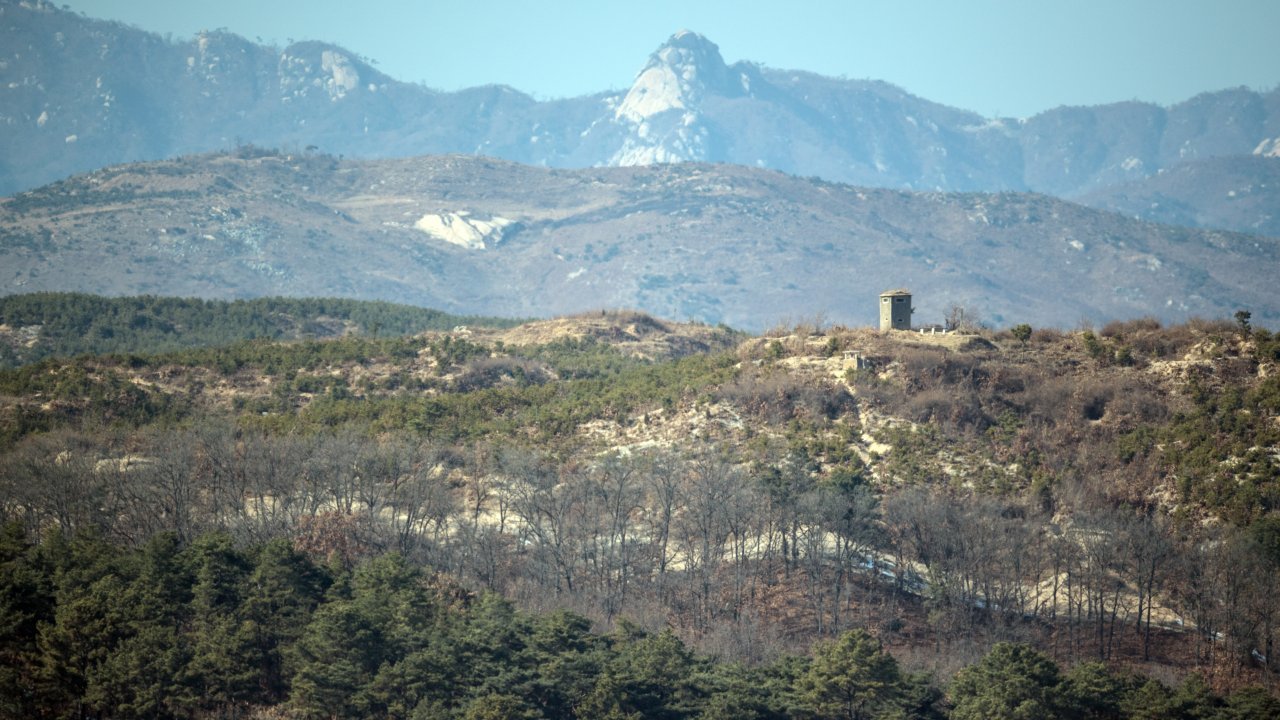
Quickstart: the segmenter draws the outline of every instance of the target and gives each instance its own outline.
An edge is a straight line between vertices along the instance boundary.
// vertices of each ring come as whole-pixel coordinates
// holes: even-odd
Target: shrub
[[[745,412],[770,422],[783,423],[799,417],[831,419],[856,408],[856,404],[845,389],[826,382],[805,381],[785,372],[768,373],[762,372],[745,373],[715,393],[718,399],[731,403]]]
[[[1061,341],[1064,336],[1063,332],[1055,328],[1038,328],[1034,329],[1030,337],[1030,341],[1037,344],[1055,344]]]
[[[506,382],[518,385],[541,384],[553,379],[554,375],[547,366],[537,361],[515,357],[476,357],[467,361],[454,381],[454,389],[461,392],[466,392],[489,387]]]
[[[1081,340],[1084,348],[1090,357],[1101,363],[1105,363],[1108,357],[1106,345],[1090,330],[1086,330],[1081,333]]]
[[[1153,317],[1149,316],[1132,320],[1118,320],[1107,323],[1100,332],[1103,337],[1112,338],[1123,338],[1130,337],[1136,334],[1147,333],[1160,330],[1162,326],[1159,320]]]
[[[907,415],[914,421],[923,423],[932,421],[954,430],[972,430],[983,432],[992,425],[992,421],[984,411],[976,394],[972,392],[955,392],[941,387],[923,391],[911,397],[907,404]]]

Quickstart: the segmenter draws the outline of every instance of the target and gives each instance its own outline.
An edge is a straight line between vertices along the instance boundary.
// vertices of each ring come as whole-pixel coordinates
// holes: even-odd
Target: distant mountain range
[[[1280,158],[1260,156],[1223,156],[1177,164],[1150,177],[1138,181],[1110,186],[1079,197],[1078,201],[1096,208],[1111,210],[1150,221],[1205,228],[1230,228],[1245,232],[1280,238]]]
[[[0,200],[0,295],[45,290],[234,298],[274,295],[348,297],[397,301],[459,313],[530,317],[608,308],[627,308],[755,330],[786,322],[875,323],[880,291],[905,286],[915,292],[916,325],[940,322],[954,303],[998,326],[1023,322],[1067,328],[1134,316],[1229,318],[1237,309],[1249,309],[1258,325],[1280,326],[1280,238],[1164,226],[1032,193],[941,193],[862,188],[738,165],[697,163],[574,170],[550,169],[467,155],[374,160],[342,159],[314,152],[285,153],[242,147],[238,151],[114,166]]]
[[[1280,153],[1280,89],[1262,93],[1239,89],[1204,94],[1169,108],[1136,102],[1050,110],[1025,120],[995,119],[926,101],[884,82],[836,79],[742,62],[726,65],[714,43],[692,32],[678,32],[652,54],[627,91],[540,102],[507,87],[491,86],[447,93],[393,80],[341,47],[313,42],[270,48],[218,30],[177,42],[118,23],[90,19],[39,0],[0,0],[0,193],[9,194],[107,165],[252,145],[365,157],[391,157],[446,153],[482,155],[557,169],[688,161],[732,163],[868,186],[929,191],[1033,191],[1078,200],[1151,220],[1275,235],[1280,194],[1274,181]],[[1189,172],[1231,183],[1207,193],[1199,183],[1181,180]]]

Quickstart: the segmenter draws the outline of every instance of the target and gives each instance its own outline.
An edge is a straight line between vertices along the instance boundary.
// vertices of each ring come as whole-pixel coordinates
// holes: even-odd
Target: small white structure
[[[910,330],[912,310],[911,303],[911,293],[905,289],[884,291],[880,295],[880,329],[882,333],[891,330]]]

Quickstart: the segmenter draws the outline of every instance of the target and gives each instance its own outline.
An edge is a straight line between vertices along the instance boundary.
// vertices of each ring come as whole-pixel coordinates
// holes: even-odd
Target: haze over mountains
[[[626,91],[541,102],[508,88],[491,86],[446,93],[392,79],[341,47],[315,42],[299,42],[282,49],[259,45],[217,30],[177,42],[119,24],[85,18],[43,2],[0,0],[0,84],[5,132],[0,138],[0,193],[7,194],[105,165],[228,148],[244,143],[301,150],[312,145],[330,154],[387,157],[445,153],[481,154],[533,165],[570,168],[682,161],[728,162],[861,185],[935,191],[1034,191],[1075,199],[1161,221],[1276,235],[1277,189],[1273,180],[1280,144],[1280,91],[1225,90],[1201,95],[1169,108],[1139,102],[1051,110],[1024,120],[991,118],[930,102],[881,81],[836,79],[742,62],[727,65],[713,42],[693,32],[678,32],[652,54]],[[1160,181],[1160,172],[1174,168],[1202,175],[1191,192]],[[1143,198],[1141,208],[1124,199]]]
[[[743,166],[688,163],[626,168],[548,169],[467,155],[355,161],[314,153],[288,154],[243,148],[237,152],[110,167],[0,201],[0,223],[7,237],[0,249],[0,293],[71,289],[107,295],[153,294],[223,298],[332,295],[400,301],[455,312],[527,317],[622,307],[750,329],[824,316],[828,321],[870,324],[876,320],[878,292],[904,284],[916,292],[916,324],[941,323],[951,303],[966,305],[997,325],[1025,322],[1062,327],[1151,314],[1170,320],[1191,316],[1228,317],[1238,308],[1250,308],[1257,323],[1280,324],[1274,280],[1280,273],[1280,239],[1152,224],[1037,194],[926,193],[853,187]]]
[[[1059,108],[1025,120],[991,119],[924,100],[883,82],[838,79],[723,60],[714,42],[681,30],[653,53],[626,91],[543,102],[498,85],[449,93],[396,81],[341,48],[311,41],[273,49],[218,30],[179,43],[116,23],[88,19],[43,2],[0,0],[0,125],[0,192],[25,191],[0,202],[0,293],[46,290],[236,298],[276,294],[373,298],[423,304],[454,312],[530,316],[618,306],[754,329],[820,314],[840,322],[873,322],[870,298],[887,287],[909,286],[918,293],[918,323],[939,322],[952,302],[977,309],[991,322],[1059,325],[1151,314],[1170,320],[1250,309],[1258,323],[1280,323],[1274,280],[1279,274],[1280,93],[1236,89],[1202,95],[1168,109],[1136,102],[1089,108]],[[1094,212],[1051,195],[1115,212]]]

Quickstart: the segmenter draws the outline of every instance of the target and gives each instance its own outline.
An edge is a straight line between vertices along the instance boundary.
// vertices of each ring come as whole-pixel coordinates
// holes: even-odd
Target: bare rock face
[[[741,95],[741,89],[729,83],[731,71],[725,64],[715,44],[694,32],[680,31],[653,54],[615,110],[613,120],[625,126],[627,134],[622,145],[609,160],[611,165],[628,166],[710,159],[709,140],[711,133],[702,115],[704,101],[711,94],[724,96]]]
[[[473,218],[469,211],[435,214],[425,214],[414,223],[413,227],[438,240],[474,250],[482,250],[499,242],[502,237],[503,230],[512,224],[512,220],[496,216],[485,219]]]

